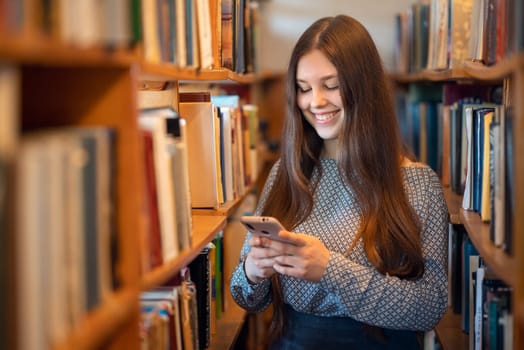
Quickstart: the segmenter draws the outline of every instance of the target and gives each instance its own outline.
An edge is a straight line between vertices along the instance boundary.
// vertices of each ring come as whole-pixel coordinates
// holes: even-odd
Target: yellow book
[[[483,156],[483,167],[481,197],[481,217],[482,221],[486,222],[490,221],[490,200],[491,196],[490,179],[490,128],[493,117],[494,112],[488,112],[484,117],[484,133]]]

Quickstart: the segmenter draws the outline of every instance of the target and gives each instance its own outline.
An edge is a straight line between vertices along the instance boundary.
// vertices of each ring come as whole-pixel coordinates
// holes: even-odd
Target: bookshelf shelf
[[[485,84],[490,83],[499,83],[505,78],[515,73],[518,69],[524,65],[524,54],[520,53],[514,55],[495,65],[487,66],[480,62],[472,61],[465,61],[463,67],[454,68],[439,70],[424,70],[413,73],[407,73],[391,72],[389,75],[392,80],[399,83],[432,82],[468,81],[474,80],[477,83],[481,82]]]
[[[84,48],[66,44],[62,42],[34,36],[9,36],[4,34],[0,34],[0,56],[4,60],[8,60],[15,61],[22,64],[29,64],[71,66],[95,66],[99,65],[127,67],[136,60],[136,54],[128,49],[105,49],[100,47],[92,48]]]
[[[452,191],[449,187],[445,187],[443,190],[447,205],[450,217],[450,223],[455,224],[462,224],[461,219],[459,214],[461,206],[461,196]]]
[[[53,347],[54,350],[81,349],[91,349],[100,348],[114,334],[131,319],[133,319],[133,314],[138,315],[138,311],[136,301],[138,297],[138,290],[125,289],[115,293],[111,296],[102,305],[92,312],[83,320],[81,325],[62,343],[60,343]]]
[[[241,196],[229,201],[227,201],[216,209],[193,209],[193,215],[199,215],[220,216],[224,216],[228,217],[233,214],[243,201],[250,192],[249,189]],[[253,186],[257,183],[254,181],[252,185]]]
[[[514,55],[495,65],[491,66],[487,66],[479,62],[466,61],[464,67],[466,74],[472,78],[477,79],[487,80],[500,81],[505,78],[516,72],[518,68],[524,64],[524,54],[520,53]]]
[[[190,250],[182,251],[176,258],[149,272],[143,277],[142,286],[142,290],[146,290],[151,289],[162,284],[183,267],[188,265],[199,253],[226,225],[226,216],[193,215],[193,222],[192,247]]]
[[[266,75],[272,76],[270,72],[265,75],[251,73],[243,74],[239,74],[227,69],[202,69],[187,67],[186,69],[173,64],[165,63],[140,62],[141,76],[141,80],[148,81],[158,81],[162,82],[169,81],[191,81],[189,82],[202,81],[208,83],[213,81],[223,83],[229,81],[242,84],[251,84],[266,79]]]
[[[460,68],[453,68],[455,69],[433,70],[423,70],[419,72],[413,73],[400,73],[396,72],[390,73],[390,77],[395,81],[401,83],[409,83],[425,81],[436,82],[451,81],[458,80],[469,79],[470,77],[466,75],[464,69]]]
[[[487,265],[493,268],[497,276],[506,282],[509,286],[515,286],[517,280],[514,272],[518,271],[516,259],[510,256],[500,248],[495,246],[490,239],[489,224],[482,222],[478,214],[467,210],[461,209],[460,214],[461,221],[463,222],[470,238],[482,257],[485,261]]]

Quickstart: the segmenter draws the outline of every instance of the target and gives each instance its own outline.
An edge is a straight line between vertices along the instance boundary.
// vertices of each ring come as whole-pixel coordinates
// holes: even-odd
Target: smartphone
[[[287,243],[292,243],[278,237],[278,232],[285,229],[282,225],[276,218],[268,216],[241,216],[240,221],[253,235],[261,237],[266,237],[275,240]]]

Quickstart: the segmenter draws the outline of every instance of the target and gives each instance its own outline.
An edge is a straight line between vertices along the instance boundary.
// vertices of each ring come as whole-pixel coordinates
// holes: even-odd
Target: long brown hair
[[[340,15],[335,17],[327,17],[317,20],[301,36],[295,46],[290,59],[287,80],[287,114],[283,127],[280,165],[274,183],[267,196],[262,211],[263,215],[276,216],[288,229],[292,229],[308,217],[313,207],[313,196],[316,186],[312,179],[313,170],[322,171],[319,167],[323,141],[303,116],[297,104],[297,90],[296,73],[298,60],[313,49],[319,49],[337,69],[340,92],[345,112],[345,121],[338,139],[337,158],[340,173],[355,192],[362,215],[359,230],[347,253],[361,240],[369,261],[380,273],[393,275],[406,279],[417,279],[424,273],[424,265],[420,241],[420,225],[404,190],[401,172],[401,159],[405,156],[401,143],[391,92],[378,51],[369,33],[358,21],[348,16]],[[271,330],[277,337],[283,328],[282,295],[276,274],[273,279],[273,320]]]

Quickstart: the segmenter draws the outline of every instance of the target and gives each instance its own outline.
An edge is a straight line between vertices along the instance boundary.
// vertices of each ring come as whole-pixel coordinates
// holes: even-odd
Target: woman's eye
[[[340,87],[337,85],[333,85],[335,86],[327,86],[325,87],[329,90],[336,90]]]
[[[304,93],[305,93],[311,90],[310,88],[302,87],[299,86],[298,88],[299,92]]]

